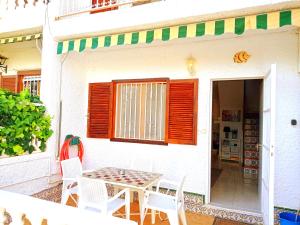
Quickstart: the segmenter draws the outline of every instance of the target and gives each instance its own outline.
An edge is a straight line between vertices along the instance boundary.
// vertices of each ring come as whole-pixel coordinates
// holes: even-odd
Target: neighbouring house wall
[[[213,79],[230,79],[262,77],[268,72],[272,63],[276,63],[278,72],[276,135],[275,205],[284,207],[297,208],[300,201],[300,149],[299,140],[300,132],[299,125],[291,128],[290,121],[291,117],[300,120],[299,99],[300,76],[297,72],[297,57],[298,35],[293,31],[269,34],[258,32],[254,32],[235,39],[225,35],[221,38],[209,39],[176,40],[165,43],[160,42],[149,45],[138,45],[127,47],[113,47],[80,53],[69,53],[63,65],[62,76],[62,141],[66,134],[72,133],[81,137],[85,147],[84,168],[94,168],[106,166],[117,166],[122,167],[128,165],[130,159],[138,157],[152,159],[154,163],[154,170],[161,172],[170,177],[183,173],[188,174],[184,189],[187,191],[206,195],[207,202],[210,185],[209,173],[210,169],[210,148],[211,88]],[[198,141],[197,146],[179,145],[171,144],[167,146],[112,142],[106,139],[92,139],[86,138],[86,128],[88,96],[88,84],[92,82],[102,82],[117,79],[163,77],[169,77],[173,79],[190,78],[186,70],[185,59],[191,54],[197,59],[197,78],[199,78]],[[247,64],[234,64],[232,58],[235,53],[241,50],[246,50],[252,55]],[[45,65],[44,69],[51,71],[52,64]],[[61,60],[66,56],[57,56]]]
[[[50,168],[50,159],[48,153],[33,153],[32,155],[28,155],[12,157],[5,158],[1,157],[0,160],[0,189],[30,195],[40,191],[44,189],[49,186]]]
[[[0,157],[0,189],[12,191],[24,194],[32,194],[49,187],[50,169],[50,158],[48,153],[33,153],[35,154],[15,157],[8,157],[6,158]],[[8,73],[6,74],[2,73],[2,75],[12,76],[16,76],[18,71],[41,69],[41,54],[37,48],[35,40],[31,41],[27,41],[0,45],[0,54],[8,58],[7,62],[8,68]]]
[[[33,6],[33,0],[29,0],[25,8],[24,5],[24,1],[19,1],[19,7],[15,8],[15,1],[7,1],[3,0],[5,1],[0,1],[0,34],[7,34],[18,31],[23,31],[27,29],[36,30],[36,28],[41,27],[45,21],[45,12],[46,6],[42,2],[44,1],[37,1],[35,6]]]
[[[6,75],[17,75],[17,72],[23,70],[30,70],[41,69],[41,54],[36,45],[36,40],[31,40],[33,41],[28,41],[13,43],[3,45],[0,45],[0,54],[8,58],[7,63],[8,67],[8,71]],[[4,73],[1,75],[5,75]]]

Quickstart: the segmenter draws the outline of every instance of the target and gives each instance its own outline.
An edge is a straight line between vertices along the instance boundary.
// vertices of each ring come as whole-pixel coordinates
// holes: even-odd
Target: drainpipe
[[[42,54],[42,47],[41,45],[40,47],[41,43],[39,43],[39,39],[35,39],[36,48],[39,50],[40,54]]]
[[[61,135],[62,115],[62,94],[61,96],[62,88],[62,77],[63,65],[66,60],[68,56],[68,54],[67,52],[65,56],[62,56],[61,61],[59,79],[59,104],[58,121],[58,132],[57,136],[58,140],[57,142],[58,146],[57,145],[58,149],[56,157],[58,158],[59,157],[59,153],[61,142]]]

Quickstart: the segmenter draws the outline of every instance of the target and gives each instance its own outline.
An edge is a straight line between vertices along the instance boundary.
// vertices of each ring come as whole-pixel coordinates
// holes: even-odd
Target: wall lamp
[[[187,69],[190,75],[191,76],[195,76],[196,74],[195,66],[196,64],[196,59],[192,56],[191,56],[186,59],[186,63]]]
[[[5,65],[6,61],[8,58],[1,55],[0,56],[0,68],[3,72],[7,73],[7,65]]]

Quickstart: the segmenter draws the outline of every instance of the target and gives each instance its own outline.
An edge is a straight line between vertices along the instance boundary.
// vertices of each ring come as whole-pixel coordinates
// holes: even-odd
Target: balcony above
[[[163,1],[161,0],[90,0],[86,1],[80,0],[61,0],[60,3],[59,10],[59,14],[56,18],[56,19],[60,19],[66,17],[83,14],[91,14],[109,11],[116,10],[124,8],[133,7],[139,5],[147,4],[158,1]]]
[[[261,0],[245,1],[227,0],[218,5],[215,1],[205,0],[201,1],[189,0],[162,0],[158,1],[144,0],[91,0],[87,1],[81,0],[62,0],[58,6],[59,12],[55,14],[56,20],[53,27],[53,35],[57,41],[87,37],[91,37],[110,34],[123,33],[159,28],[167,26],[174,26],[192,23],[244,16],[296,8],[300,8],[300,1],[288,0]]]
[[[19,31],[35,29],[39,28],[39,31],[44,23],[46,5],[44,0],[18,0],[14,1],[10,0],[9,1],[5,0],[0,0],[0,34],[6,36],[19,35]]]

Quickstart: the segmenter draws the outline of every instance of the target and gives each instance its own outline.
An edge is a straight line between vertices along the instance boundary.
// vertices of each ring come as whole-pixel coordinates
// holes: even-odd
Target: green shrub
[[[46,142],[54,132],[50,129],[51,125],[51,120],[50,116],[46,114],[46,108],[39,99],[39,97],[31,96],[27,90],[23,91],[18,94],[16,94],[0,89],[0,155],[5,154],[11,156],[21,155],[27,152],[30,153],[38,149],[45,152],[46,146]]]

